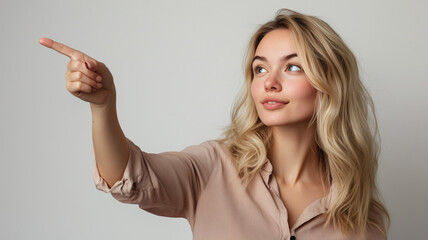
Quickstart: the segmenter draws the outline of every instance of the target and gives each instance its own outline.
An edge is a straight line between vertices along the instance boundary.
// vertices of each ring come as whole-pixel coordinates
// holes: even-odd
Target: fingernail
[[[97,83],[97,87],[101,88],[102,86],[102,84],[101,83]]]
[[[90,63],[85,61],[85,64],[88,69],[90,69],[91,68],[91,64]]]
[[[101,82],[102,81],[102,77],[101,76],[97,76],[96,79],[97,81]]]

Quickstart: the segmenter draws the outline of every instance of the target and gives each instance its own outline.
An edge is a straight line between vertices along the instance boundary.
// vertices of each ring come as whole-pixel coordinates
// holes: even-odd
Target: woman
[[[138,204],[142,209],[162,216],[183,217],[189,221],[195,239],[386,239],[385,224],[389,224],[389,216],[386,209],[380,201],[375,179],[377,168],[378,150],[374,134],[370,131],[369,116],[374,116],[372,100],[359,79],[357,65],[354,55],[330,26],[318,18],[283,9],[279,11],[275,19],[261,26],[252,37],[246,57],[245,84],[241,95],[234,108],[231,125],[227,129],[223,139],[189,147],[180,152],[171,152],[152,154],[144,152],[123,134],[117,119],[115,100],[116,96],[113,78],[105,65],[80,52],[48,39],[41,39],[40,43],[70,57],[66,76],[68,91],[90,104],[93,118],[93,141],[95,158],[94,177],[98,189],[109,192],[121,202]]]

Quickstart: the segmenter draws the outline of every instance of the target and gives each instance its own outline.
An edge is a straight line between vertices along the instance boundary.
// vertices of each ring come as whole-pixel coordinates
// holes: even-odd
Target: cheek
[[[291,96],[296,99],[303,100],[307,100],[313,102],[315,99],[317,90],[307,81],[300,81],[289,85],[288,87],[288,91]]]

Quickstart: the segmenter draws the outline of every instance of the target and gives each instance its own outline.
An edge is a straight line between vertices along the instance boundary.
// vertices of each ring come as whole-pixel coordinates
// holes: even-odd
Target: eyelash
[[[287,64],[286,69],[286,71],[290,71],[289,69],[294,66],[299,68],[301,70],[295,71],[293,72],[303,71],[302,67],[296,64]],[[264,70],[265,68],[261,66],[256,66],[254,69],[254,73],[256,74],[260,73],[258,71],[263,68]]]
[[[299,68],[298,72],[299,71],[303,71],[302,67],[296,64],[288,64],[287,67],[287,71],[290,67],[294,66]]]
[[[256,74],[260,73],[258,71],[263,68],[264,70],[264,68],[260,66],[256,66],[254,69],[254,73]]]

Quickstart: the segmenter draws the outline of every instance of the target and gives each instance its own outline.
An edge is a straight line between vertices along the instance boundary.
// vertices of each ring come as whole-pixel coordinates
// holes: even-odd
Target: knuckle
[[[79,91],[77,87],[74,83],[70,83],[67,88],[71,93],[74,93]]]
[[[76,89],[77,89],[81,90],[83,85],[81,82],[76,82],[75,85]]]
[[[75,59],[80,59],[82,57],[82,53],[81,52],[76,50],[77,51],[74,51],[71,55],[72,58]]]
[[[81,66],[81,62],[77,60],[76,60],[72,62],[72,68],[75,69],[79,69]]]
[[[83,75],[81,72],[77,72],[76,71],[75,76],[77,80],[81,80]]]

